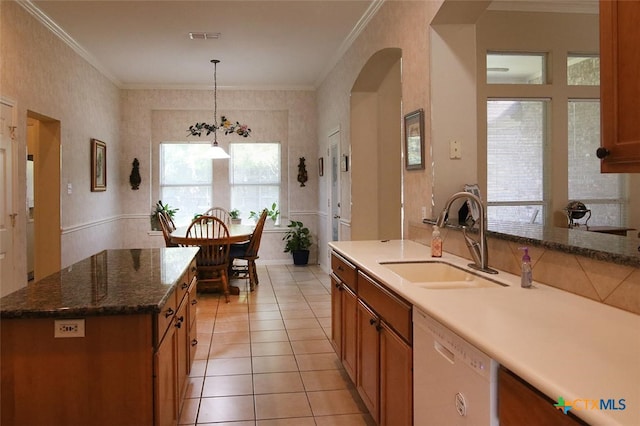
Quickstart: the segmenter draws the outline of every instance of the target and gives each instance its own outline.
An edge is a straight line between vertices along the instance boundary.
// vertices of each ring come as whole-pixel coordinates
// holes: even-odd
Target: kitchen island
[[[357,287],[353,297],[361,298],[360,283],[372,282],[388,293],[423,311],[522,379],[546,397],[547,409],[555,411],[554,403],[561,404],[560,397],[575,404],[570,411],[581,420],[594,425],[607,424],[636,425],[640,423],[640,316],[535,282],[532,289],[521,289],[519,277],[502,271],[490,277],[507,286],[468,288],[430,289],[397,275],[384,263],[432,261],[430,248],[408,240],[390,241],[343,241],[329,243],[335,253],[354,267],[352,274],[358,276]],[[443,252],[443,257],[437,260],[468,270],[468,260]],[[339,263],[331,267],[341,281],[348,281],[344,272],[350,270]],[[340,293],[349,293],[347,286],[337,282]],[[376,313],[385,321],[385,312],[379,309]],[[530,417],[532,412],[525,408],[521,413]],[[415,335],[406,339],[415,346]],[[347,324],[341,335],[351,332]],[[346,345],[350,339],[343,339]]]
[[[0,299],[2,373],[1,396],[1,424],[8,425],[147,425],[175,424],[178,416],[178,405],[196,345],[196,295],[195,258],[198,248],[162,248],[109,250],[96,254]]]

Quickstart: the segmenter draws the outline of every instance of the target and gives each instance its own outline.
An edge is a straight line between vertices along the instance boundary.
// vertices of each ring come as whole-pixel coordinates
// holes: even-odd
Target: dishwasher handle
[[[434,341],[434,349],[444,358],[452,364],[455,364],[455,354],[451,351],[445,347],[439,342],[435,340]]]

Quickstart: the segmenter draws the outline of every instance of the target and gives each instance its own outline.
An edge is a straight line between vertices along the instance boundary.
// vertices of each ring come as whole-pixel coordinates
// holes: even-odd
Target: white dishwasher
[[[414,307],[413,311],[414,409],[414,426],[495,426],[499,424],[497,416],[497,363],[488,356],[467,342],[437,321]]]

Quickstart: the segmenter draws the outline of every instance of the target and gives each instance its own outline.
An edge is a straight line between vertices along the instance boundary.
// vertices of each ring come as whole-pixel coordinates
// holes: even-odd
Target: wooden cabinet
[[[378,425],[412,424],[413,412],[412,339],[411,305],[388,290],[381,284],[359,271],[357,281],[359,301],[358,310],[358,360],[357,389]]]
[[[197,280],[194,275],[187,272],[176,290],[158,315],[157,324],[166,324],[166,329],[159,329],[157,334],[163,338],[157,342],[154,360],[154,387],[155,425],[176,425],[178,420],[180,403],[186,390],[186,380],[190,370],[197,343],[196,334],[196,307],[197,301],[196,290]]]
[[[601,164],[602,172],[624,173],[629,172],[640,172],[640,125],[638,121],[640,114],[640,81],[637,75],[640,64],[640,25],[640,0],[600,0],[600,78],[601,100],[601,148],[598,155],[606,155]]]
[[[411,425],[413,417],[412,338],[411,305],[379,283],[360,271],[347,260],[333,252],[332,257],[332,341],[345,369],[355,385],[364,403],[377,424],[382,425]]]
[[[379,399],[380,377],[380,350],[379,352],[380,341],[379,330],[381,329],[380,318],[374,313],[360,300],[357,307],[357,316],[358,332],[357,337],[358,343],[357,347],[358,363],[356,387],[364,403],[367,407],[375,422],[379,424]]]
[[[355,382],[357,365],[356,354],[357,303],[356,288],[357,283],[355,266],[337,254],[333,253],[331,259],[333,274],[331,275],[332,285],[332,344],[350,378]]]
[[[571,414],[565,414],[554,406],[555,402],[550,399],[504,367],[500,367],[498,373],[498,405],[500,426],[531,426],[544,425],[565,426],[586,425],[582,421]]]

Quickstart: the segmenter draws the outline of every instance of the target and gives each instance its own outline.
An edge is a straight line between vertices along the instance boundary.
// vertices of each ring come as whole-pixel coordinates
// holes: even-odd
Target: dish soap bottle
[[[440,235],[439,227],[435,225],[433,227],[431,245],[431,257],[442,257],[442,239]]]
[[[522,258],[521,269],[521,288],[532,288],[532,270],[531,261],[530,257],[528,253],[528,247],[523,247],[520,249],[524,251]]]

